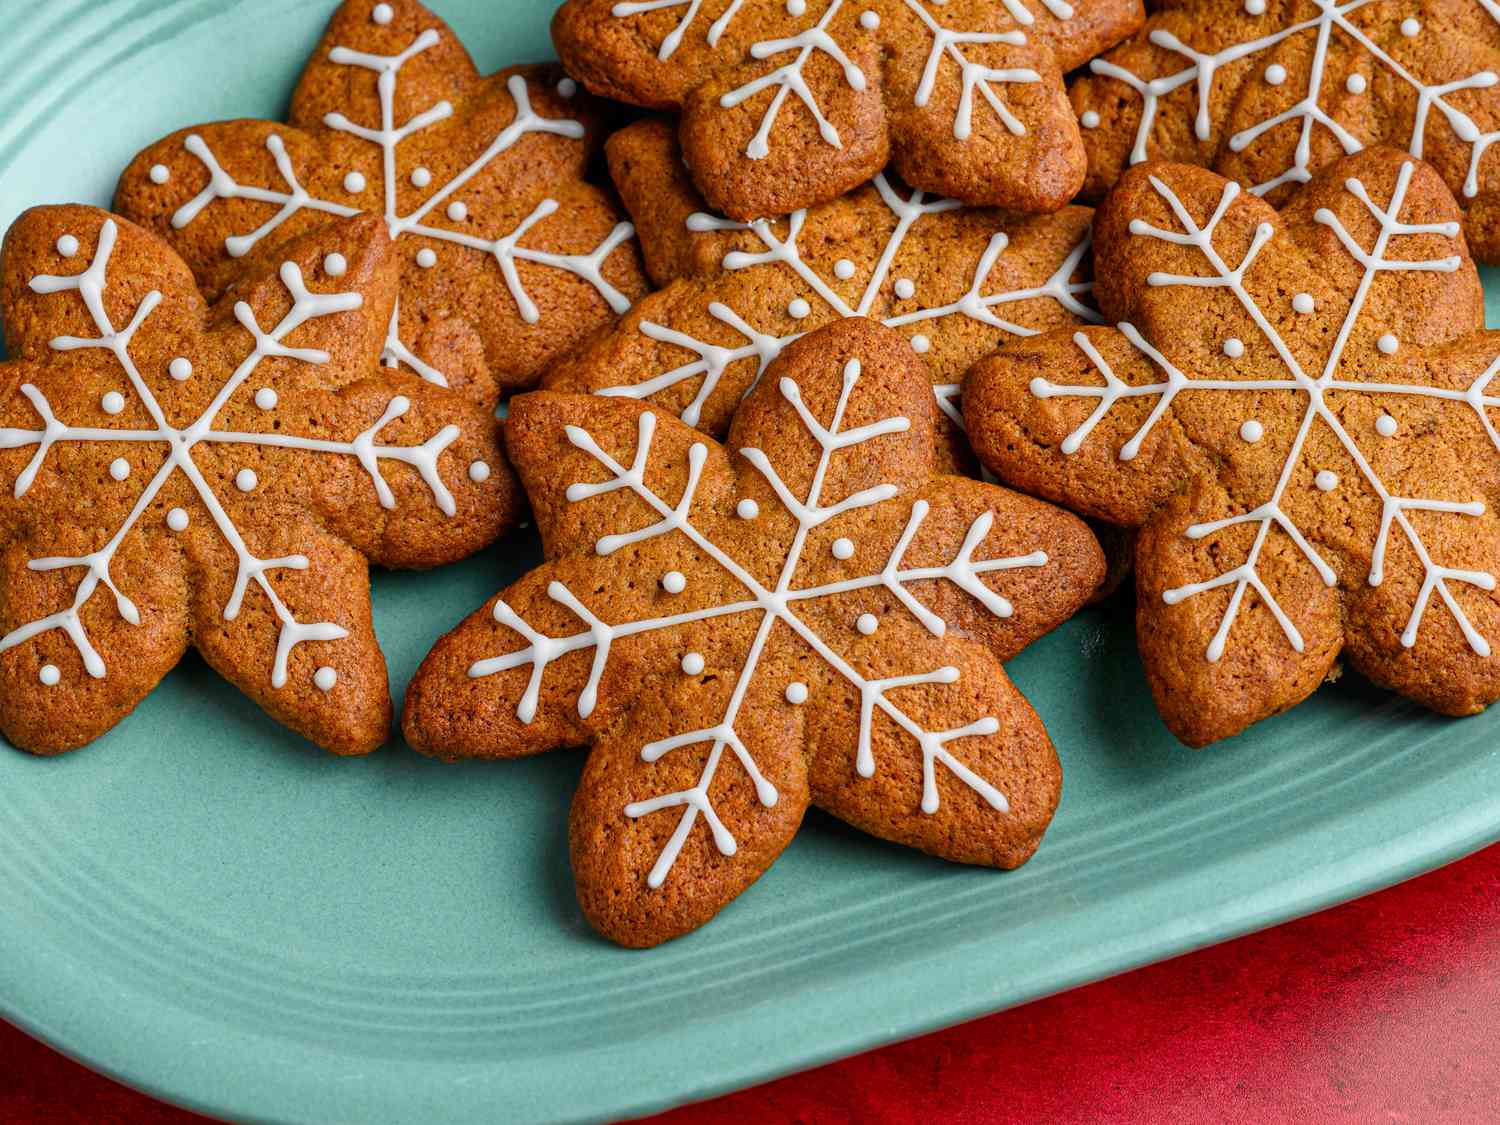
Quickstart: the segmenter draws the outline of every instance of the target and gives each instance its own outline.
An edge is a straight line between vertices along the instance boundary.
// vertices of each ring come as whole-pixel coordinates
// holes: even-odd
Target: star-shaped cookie
[[[400,261],[401,289],[384,341],[383,359],[491,406],[502,393],[533,386],[549,362],[623,312],[646,289],[631,236],[612,199],[583,176],[602,136],[599,107],[555,66],[513,67],[483,78],[448,25],[414,0],[349,0],[336,11],[293,93],[288,123],[241,120],[194,126],[176,132],[139,153],[121,175],[114,207],[162,236],[189,262],[205,291],[214,296],[247,269],[263,269],[277,261],[285,242],[332,218],[367,211],[382,216]]]
[[[1057,332],[1007,346],[975,367],[964,384],[965,415],[977,454],[1001,478],[1094,517],[1141,529],[1136,555],[1139,643],[1157,705],[1171,730],[1188,745],[1204,745],[1297,704],[1335,673],[1341,654],[1371,679],[1446,714],[1472,714],[1500,697],[1500,597],[1496,590],[1500,564],[1500,445],[1493,380],[1500,367],[1500,334],[1483,331],[1483,295],[1460,229],[1461,211],[1436,170],[1391,149],[1371,149],[1328,165],[1280,212],[1214,172],[1187,165],[1149,163],[1128,171],[1098,210],[1095,226],[1099,304],[1116,327]]]
[[[553,21],[553,40],[567,70],[596,93],[648,108],[681,112],[682,149],[699,189],[714,209],[740,221],[773,217],[836,198],[867,181],[891,163],[904,180],[924,190],[1023,212],[1051,212],[1070,202],[1082,183],[1086,162],[1061,75],[1135,31],[1144,17],[1139,0],[566,0]]]
[[[573,804],[569,838],[583,912],[604,935],[627,945],[651,945],[702,925],[758,877],[790,842],[810,802],[872,834],[960,862],[1014,868],[1033,854],[1059,800],[1060,767],[1041,722],[1006,676],[1001,662],[1078,610],[1103,579],[1103,554],[1085,524],[1057,508],[987,483],[933,472],[934,403],[921,361],[901,336],[866,319],[839,320],[788,347],[736,412],[726,448],[657,409],[624,400],[540,391],[513,401],[506,441],[536,513],[548,560],[440,640],[409,687],[403,728],[415,749],[443,758],[510,758],[588,742],[593,747]]]
[[[200,295],[188,266],[154,235],[122,219],[86,206],[29,210],[8,232],[0,262],[0,299],[10,360],[0,367],[0,727],[15,746],[53,754],[85,744],[122,720],[191,647],[276,719],[337,754],[367,753],[386,739],[391,715],[386,668],[371,625],[367,564],[423,568],[463,557],[495,538],[518,514],[521,499],[488,411],[456,394],[376,363],[400,276],[394,250],[375,216],[340,220],[284,246],[275,268],[247,274],[210,307]]]

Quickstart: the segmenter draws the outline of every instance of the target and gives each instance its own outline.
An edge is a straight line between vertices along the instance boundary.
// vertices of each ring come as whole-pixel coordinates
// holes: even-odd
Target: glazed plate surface
[[[1129,599],[1115,598],[1037,644],[1010,667],[1061,747],[1066,777],[1062,808],[1035,861],[1011,874],[954,867],[870,839],[816,814],[770,874],[706,929],[648,953],[621,951],[592,936],[573,900],[565,816],[583,758],[565,753],[508,765],[440,765],[394,742],[367,760],[336,761],[288,735],[192,656],[123,724],[88,751],[42,761],[0,746],[0,1014],[92,1065],[163,1097],[225,1117],[288,1121],[537,1121],[630,1115],[713,1094],[978,1015],[1296,916],[1416,874],[1500,838],[1500,712],[1460,722],[1434,717],[1349,675],[1294,711],[1206,754],[1181,749],[1156,718],[1136,652]],[[117,171],[143,143],[189,122],[236,116],[277,117],[332,5],[291,0],[70,0],[12,7],[0,55],[0,225],[33,202],[108,202]],[[398,694],[435,637],[539,558],[534,535],[523,531],[472,561],[427,575],[376,575],[376,623]],[[437,0],[484,70],[548,54],[548,5],[536,0]]]

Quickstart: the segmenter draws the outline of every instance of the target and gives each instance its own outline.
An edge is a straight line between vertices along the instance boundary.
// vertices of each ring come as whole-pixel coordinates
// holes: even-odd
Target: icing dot
[[[128,478],[131,470],[130,463],[122,457],[113,460],[109,467],[110,476],[116,481],[123,481]]]
[[[1338,474],[1325,469],[1317,472],[1314,479],[1314,483],[1319,490],[1327,492],[1336,488],[1339,482]]]
[[[103,395],[100,402],[101,408],[106,414],[117,415],[124,409],[125,403],[124,396],[117,391],[109,391]]]
[[[451,220],[457,222],[465,220],[468,215],[467,205],[459,201],[454,201],[449,204],[446,209],[447,217]]]
[[[739,501],[736,508],[737,515],[742,519],[749,520],[755,519],[759,513],[758,503],[752,499],[747,498]]]
[[[867,30],[876,30],[880,25],[880,17],[874,10],[866,10],[860,14],[859,21],[861,26]]]
[[[314,685],[325,693],[331,691],[337,682],[337,671],[333,667],[324,665],[318,668],[314,674],[313,679]]]
[[[868,636],[874,634],[878,628],[878,619],[872,613],[864,613],[859,616],[856,622],[856,628],[862,634]]]
[[[190,378],[193,372],[193,365],[186,357],[178,356],[171,360],[168,366],[168,373],[175,380],[181,382]]]
[[[323,265],[325,273],[332,277],[341,277],[347,272],[347,261],[342,254],[334,252],[324,256]]]
[[[77,238],[70,234],[64,234],[57,239],[56,246],[57,252],[64,257],[72,257],[78,252],[79,246]]]
[[[268,387],[262,387],[255,392],[254,399],[255,404],[258,408],[268,411],[272,409],[277,405],[278,399],[277,391]]]
[[[430,248],[424,247],[416,254],[416,261],[419,266],[425,269],[431,268],[436,264],[437,258],[436,253]]]
[[[1292,300],[1293,309],[1300,314],[1308,314],[1314,311],[1315,305],[1314,299],[1309,293],[1297,293]]]
[[[571,99],[576,95],[578,87],[576,81],[569,77],[564,77],[558,83],[556,89],[558,94],[565,99]]]
[[[166,515],[166,523],[169,529],[175,532],[180,532],[187,529],[189,522],[189,517],[185,510],[179,507],[174,507]]]
[[[853,277],[856,271],[855,263],[851,260],[846,258],[841,258],[835,263],[834,268],[835,275],[840,279],[847,280]]]
[[[387,25],[392,21],[394,13],[390,4],[386,3],[380,3],[375,5],[372,11],[372,20],[379,25]]]
[[[901,278],[896,281],[894,288],[897,297],[903,299],[909,299],[915,295],[915,285],[911,278]]]
[[[841,560],[846,560],[852,557],[855,551],[854,545],[851,540],[845,537],[840,537],[834,541],[831,547],[831,551],[834,557]]]
[[[1245,0],[1244,8],[1247,14],[1255,16],[1263,15],[1266,10],[1266,0]]]
[[[1223,353],[1230,358],[1238,358],[1243,355],[1245,350],[1243,342],[1238,338],[1234,337],[1230,337],[1224,340],[1222,347]]]
[[[1413,38],[1418,35],[1421,29],[1421,23],[1413,17],[1408,17],[1403,20],[1399,26],[1399,30],[1404,37]]]
[[[809,303],[804,299],[800,298],[796,298],[789,302],[787,309],[788,315],[795,319],[802,319],[808,316],[811,310]]]
[[[411,171],[409,179],[413,186],[420,188],[424,188],[430,184],[432,179],[431,173],[425,166],[418,166]]]
[[[60,670],[54,665],[49,663],[42,666],[38,674],[39,681],[46,686],[55,686],[60,680]]]
[[[786,0],[786,9],[790,15],[797,16],[802,16],[806,10],[806,0]]]
[[[1242,423],[1239,432],[1242,439],[1249,443],[1256,443],[1264,436],[1264,427],[1258,420],[1250,419]]]
[[[1367,87],[1367,80],[1362,74],[1356,73],[1352,73],[1346,79],[1345,86],[1349,93],[1357,95],[1364,93]]]
[[[150,168],[148,175],[152,182],[159,185],[167,183],[170,178],[170,170],[163,164],[157,163]]]
[[[661,585],[668,593],[675,594],[681,593],[686,588],[686,578],[681,572],[674,570],[666,573],[661,580]]]
[[[705,664],[704,656],[697,652],[689,652],[682,658],[681,665],[682,669],[685,674],[694,676],[700,674],[704,670]]]
[[[1386,355],[1392,355],[1399,349],[1399,340],[1393,333],[1385,333],[1377,340],[1377,347],[1379,351]]]
[[[1397,420],[1392,416],[1388,414],[1382,414],[1377,420],[1375,424],[1377,432],[1382,436],[1387,437],[1391,437],[1396,434],[1398,427]]]
[[[785,697],[788,702],[794,705],[800,705],[806,702],[808,695],[808,689],[805,683],[798,681],[793,681],[786,686]]]
[[[931,345],[928,337],[922,334],[918,334],[912,337],[911,344],[912,348],[919,354],[924,354],[929,351]]]
[[[1079,120],[1082,127],[1088,129],[1093,129],[1098,127],[1101,121],[1100,116],[1095,110],[1086,110],[1081,115]]]
[[[345,191],[352,194],[362,192],[366,186],[366,180],[363,174],[356,171],[351,171],[344,176],[342,183]]]
[[[236,487],[242,492],[249,492],[254,490],[258,483],[258,477],[254,470],[247,468],[242,468],[236,473],[235,480]]]
[[[476,460],[471,463],[468,470],[468,474],[471,480],[476,483],[481,483],[489,479],[491,472],[491,467],[485,462],[481,460]]]
[[[1268,65],[1264,73],[1265,81],[1272,86],[1278,86],[1284,83],[1287,77],[1287,73],[1285,67],[1276,63]]]

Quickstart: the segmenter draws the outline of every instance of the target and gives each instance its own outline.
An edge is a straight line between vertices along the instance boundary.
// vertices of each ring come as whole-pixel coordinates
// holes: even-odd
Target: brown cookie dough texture
[[[22,749],[48,755],[81,746],[118,724],[191,647],[276,719],[337,754],[366,754],[386,739],[391,716],[386,667],[371,626],[367,564],[422,568],[464,557],[495,538],[516,517],[522,500],[489,412],[453,392],[375,363],[400,280],[394,247],[373,215],[338,221],[283,246],[274,268],[246,272],[215,305],[205,304],[187,264],[153,234],[99,209],[66,205],[27,211],[10,230],[0,253],[0,307],[10,359],[0,371],[0,727]]]
[[[648,108],[680,112],[682,149],[699,190],[715,210],[739,220],[776,216],[839,197],[891,164],[911,184],[972,203],[1028,212],[1053,212],[1071,200],[1083,182],[1086,160],[1061,75],[1132,33],[1144,20],[1140,0],[664,0],[567,0],[553,20],[553,40],[566,69],[595,93]]]
[[[1201,746],[1297,704],[1334,673],[1341,653],[1372,680],[1448,715],[1472,715],[1500,696],[1500,594],[1500,466],[1494,376],[1500,368],[1500,334],[1484,332],[1482,289],[1459,226],[1461,212],[1437,171],[1394,150],[1376,148],[1329,164],[1279,213],[1232,182],[1197,166],[1151,163],[1127,171],[1097,212],[1095,231],[1100,308],[1120,327],[1057,332],[1007,346],[969,373],[963,398],[970,435],[980,459],[1003,479],[1087,515],[1142,529],[1136,552],[1139,641],[1148,677],[1163,719],[1183,742]]]
[[[440,758],[507,758],[583,743],[593,746],[573,806],[569,833],[579,898],[586,916],[606,936],[626,945],[649,946],[702,925],[758,877],[790,842],[810,802],[872,834],[956,861],[1013,868],[1033,854],[1059,800],[1060,766],[1040,721],[1006,676],[1001,662],[1075,612],[1103,579],[1103,553],[1080,519],[992,484],[933,473],[934,405],[922,364],[900,336],[866,319],[836,321],[788,347],[737,411],[724,447],[663,412],[626,400],[540,391],[514,401],[506,440],[533,505],[548,560],[438,642],[409,688],[403,725],[411,746]]]
[[[788,343],[821,326],[855,315],[877,319],[901,333],[925,361],[940,411],[937,429],[940,467],[972,469],[974,460],[959,430],[958,384],[964,370],[1006,338],[1098,319],[1090,301],[1089,208],[1069,207],[1049,216],[1021,217],[926,195],[884,175],[847,196],[795,214],[788,220],[740,224],[709,214],[682,165],[673,129],[657,119],[620,130],[607,143],[611,171],[637,226],[650,275],[663,289],[642,299],[621,321],[548,371],[544,387],[644,399],[717,437],[725,432],[741,398]]]
[[[1323,3],[1318,0],[1177,0],[1157,5],[1143,28],[1092,64],[1069,88],[1089,159],[1084,197],[1097,201],[1128,165],[1151,159],[1201,164],[1256,190],[1278,207],[1317,170],[1365,146],[1389,143],[1433,164],[1459,201],[1471,253],[1482,262],[1500,263],[1500,150],[1491,150],[1500,133],[1500,12],[1487,0],[1356,0],[1352,3]]]
[[[603,134],[599,107],[555,66],[514,67],[483,78],[447,24],[413,0],[351,0],[336,10],[293,95],[288,123],[242,120],[186,127],[135,156],[118,183],[115,208],[161,235],[188,261],[205,292],[213,298],[242,274],[275,266],[286,243],[334,217],[367,211],[384,217],[400,265],[400,298],[384,334],[383,359],[489,406],[502,394],[533,386],[549,362],[621,313],[646,289],[628,224],[609,195],[583,178]]]

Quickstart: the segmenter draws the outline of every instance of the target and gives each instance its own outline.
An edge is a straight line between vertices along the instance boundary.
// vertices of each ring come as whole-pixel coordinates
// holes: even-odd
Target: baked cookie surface
[[[1312,0],[1187,0],[1158,6],[1140,31],[1099,58],[1069,88],[1089,158],[1084,197],[1096,201],[1129,164],[1149,159],[1199,163],[1240,182],[1279,206],[1317,170],[1362,147],[1384,143],[1405,149],[1436,167],[1462,206],[1470,250],[1481,262],[1500,263],[1500,157],[1490,149],[1500,134],[1500,10],[1486,0],[1366,0],[1327,4]]]
[[[1059,800],[1060,768],[1044,728],[1000,664],[1080,608],[1104,577],[1103,553],[1083,522],[1049,505],[986,483],[933,473],[933,400],[921,362],[899,335],[863,319],[841,320],[789,346],[737,411],[726,449],[668,415],[633,402],[540,391],[515,400],[506,439],[535,511],[548,561],[494,599],[434,646],[409,688],[403,725],[412,747],[442,758],[510,758],[583,743],[593,746],[573,804],[569,834],[580,903],[595,928],[624,945],[652,945],[702,925],[758,877],[790,842],[810,802],[870,833],[956,861],[1014,868],[1033,854]]]
[[[1139,643],[1156,703],[1173,734],[1195,747],[1225,737],[1303,700],[1336,671],[1341,653],[1372,680],[1446,714],[1473,714],[1500,697],[1500,605],[1495,576],[1500,573],[1500,439],[1492,381],[1500,365],[1500,334],[1483,331],[1483,295],[1460,228],[1460,210],[1436,170],[1390,149],[1371,149],[1328,166],[1279,213],[1232,182],[1199,167],[1151,163],[1129,170],[1100,207],[1095,226],[1099,303],[1117,327],[1053,333],[1007,346],[975,366],[964,383],[964,412],[979,459],[1004,480],[1097,518],[1142,529],[1136,551]]]
[[[567,70],[596,93],[643,107],[680,112],[682,150],[699,189],[714,209],[738,220],[772,217],[830,200],[866,182],[891,163],[908,183],[969,202],[1027,212],[1055,211],[1073,198],[1083,181],[1085,157],[1061,82],[1062,74],[1134,32],[1144,18],[1139,0],[665,0],[567,0],[553,20],[553,40]]]
[[[204,302],[187,265],[151,233],[93,207],[65,206],[29,210],[8,232],[0,258],[0,302],[10,359],[0,370],[0,727],[13,744],[36,753],[58,753],[85,744],[122,720],[191,647],[276,719],[337,754],[369,753],[387,737],[391,715],[386,666],[371,626],[367,566],[426,567],[465,557],[515,522],[522,502],[489,411],[446,389],[375,363],[400,277],[391,244],[375,217],[340,220],[286,245],[275,269],[246,275],[212,307]]]
[[[383,359],[490,406],[504,393],[534,386],[548,362],[621,313],[646,289],[628,224],[609,195],[583,178],[603,135],[601,107],[555,66],[516,66],[482,77],[450,27],[415,0],[349,0],[336,11],[293,92],[288,124],[247,119],[188,127],[138,153],[120,177],[115,210],[161,235],[189,262],[205,291],[214,296],[244,272],[275,264],[283,244],[331,218],[367,211],[380,215],[397,246],[402,288],[384,340]]]

